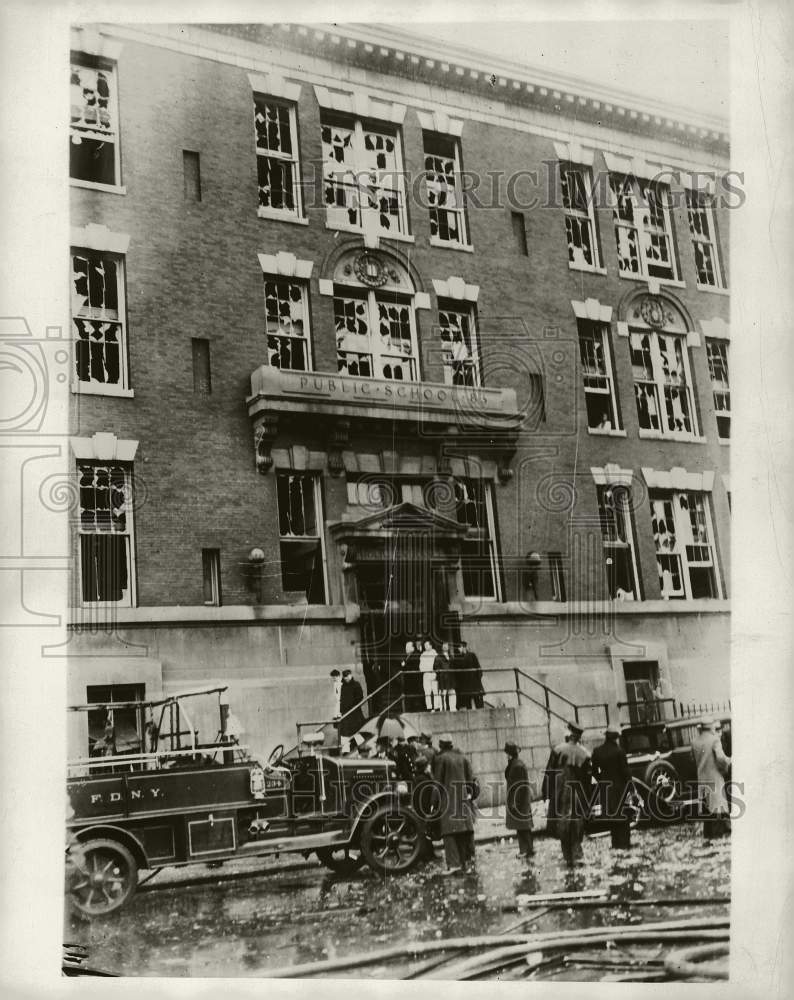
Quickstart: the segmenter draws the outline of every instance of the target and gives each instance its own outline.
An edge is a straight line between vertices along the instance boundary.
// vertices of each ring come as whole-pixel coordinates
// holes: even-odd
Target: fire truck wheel
[[[317,849],[316,854],[321,863],[337,874],[343,876],[348,876],[353,874],[364,865],[364,859],[361,853],[357,848],[345,847],[328,847]]]
[[[420,858],[423,848],[422,823],[413,811],[402,806],[393,805],[380,807],[373,816],[365,821],[362,829],[360,841],[362,853],[370,868],[382,874],[397,874],[409,871]]]
[[[111,839],[94,839],[74,845],[70,853],[74,867],[70,887],[70,895],[75,908],[88,916],[103,916],[116,910],[126,903],[133,896],[137,884],[138,866],[132,854],[123,844]]]

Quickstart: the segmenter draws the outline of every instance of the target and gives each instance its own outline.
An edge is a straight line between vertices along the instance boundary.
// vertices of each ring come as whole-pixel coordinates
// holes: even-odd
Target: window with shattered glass
[[[280,555],[282,587],[285,592],[301,594],[309,604],[325,604],[326,600],[322,510],[319,476],[308,472],[285,471],[276,473],[276,480],[280,541]]]
[[[597,494],[605,570],[610,598],[618,600],[639,600],[639,582],[631,516],[632,502],[630,487],[621,485],[597,486]]]
[[[299,163],[297,142],[296,111],[294,106],[262,96],[254,96],[254,116],[258,182],[258,212],[260,216],[276,215],[299,216],[301,212]]]
[[[633,373],[639,429],[658,431],[661,435],[681,438],[696,436],[688,355],[684,336],[648,331],[630,331],[630,351]]]
[[[449,385],[474,387],[480,385],[480,376],[473,310],[464,304],[440,299],[438,316],[445,384]]]
[[[72,60],[70,68],[70,177],[82,181],[113,186],[119,185],[119,131],[115,68],[112,64],[85,56],[81,56]]]
[[[606,431],[619,428],[617,413],[614,376],[610,349],[608,324],[579,319],[577,323],[578,329],[580,361],[584,386],[588,428],[597,430]]]
[[[337,116],[325,114],[321,121],[323,194],[328,223],[333,227],[363,229],[368,227],[385,234],[407,234],[407,219],[399,131],[367,124],[357,119],[341,119]]]
[[[77,468],[79,503],[78,526],[80,554],[80,576],[81,598],[83,604],[112,603],[127,606],[132,605],[132,497],[131,470],[126,465],[79,463]]]
[[[492,492],[490,483],[480,479],[455,477],[454,482],[455,512],[458,522],[469,529],[461,544],[461,566],[464,594],[469,598],[498,599],[500,591]]]
[[[619,269],[621,275],[677,280],[678,276],[673,244],[673,232],[669,189],[667,185],[649,181],[639,181],[632,177],[610,174],[610,185]]]
[[[79,384],[127,388],[127,382],[123,266],[122,258],[114,254],[86,249],[72,249],[72,324],[75,349],[76,377]]]
[[[306,371],[310,369],[309,340],[309,322],[306,285],[287,278],[266,275],[264,279],[265,317],[268,364],[283,370]]]
[[[731,404],[728,362],[728,346],[726,342],[707,338],[706,343],[707,358],[712,388],[712,393],[718,432],[718,437],[722,440],[730,439]]]
[[[651,522],[662,597],[682,599],[717,598],[721,597],[708,498],[704,493],[688,491],[663,494],[651,493]]]
[[[698,286],[710,288],[723,288],[724,284],[718,252],[712,198],[704,191],[686,190],[686,200],[689,229],[694,253]]]
[[[592,183],[589,168],[567,164],[560,164],[561,193],[565,219],[567,246],[570,265],[578,269],[597,269],[601,263],[596,233],[596,226],[592,194]]]
[[[338,370],[340,374],[387,379],[394,381],[415,381],[418,377],[416,336],[413,304],[410,297],[383,290],[339,288],[334,297],[334,313]]]
[[[459,142],[451,137],[423,132],[425,174],[429,213],[431,238],[447,244],[468,245],[469,241],[461,179],[461,163]]]

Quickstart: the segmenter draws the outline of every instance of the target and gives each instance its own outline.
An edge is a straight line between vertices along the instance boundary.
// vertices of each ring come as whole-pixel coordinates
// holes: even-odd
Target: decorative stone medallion
[[[355,276],[363,283],[371,287],[379,287],[383,285],[391,278],[397,280],[396,274],[387,267],[378,255],[365,249],[354,260],[353,268]]]

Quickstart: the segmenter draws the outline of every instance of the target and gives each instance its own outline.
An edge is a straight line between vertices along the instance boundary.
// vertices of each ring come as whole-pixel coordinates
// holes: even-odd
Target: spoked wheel
[[[361,836],[361,848],[363,856],[372,869],[383,874],[389,873],[398,874],[410,870],[418,860],[422,852],[422,825],[415,813],[403,807],[392,806],[379,809],[364,825]]]
[[[365,860],[358,848],[346,846],[334,847],[317,848],[316,853],[321,863],[337,874],[343,876],[352,875],[364,865]]]
[[[133,896],[137,884],[138,866],[131,852],[122,844],[110,839],[96,839],[74,846],[70,852],[70,862],[73,867],[70,883],[70,896],[76,909],[89,916],[102,916],[112,912],[124,905]]]

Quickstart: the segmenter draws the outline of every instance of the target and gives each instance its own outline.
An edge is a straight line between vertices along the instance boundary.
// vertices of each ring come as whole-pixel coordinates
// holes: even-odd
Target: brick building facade
[[[631,701],[653,692],[681,700],[727,697],[729,666],[729,436],[727,232],[732,193],[724,125],[569,80],[533,77],[522,68],[451,47],[440,54],[407,33],[343,27],[211,26],[84,27],[73,32],[71,126],[72,325],[75,347],[72,448],[77,479],[70,702],[158,693],[224,681],[252,745],[262,751],[294,734],[294,722],[329,717],[331,668],[362,670],[398,654],[407,637],[466,638],[479,655],[498,704],[517,665],[578,703]]]

